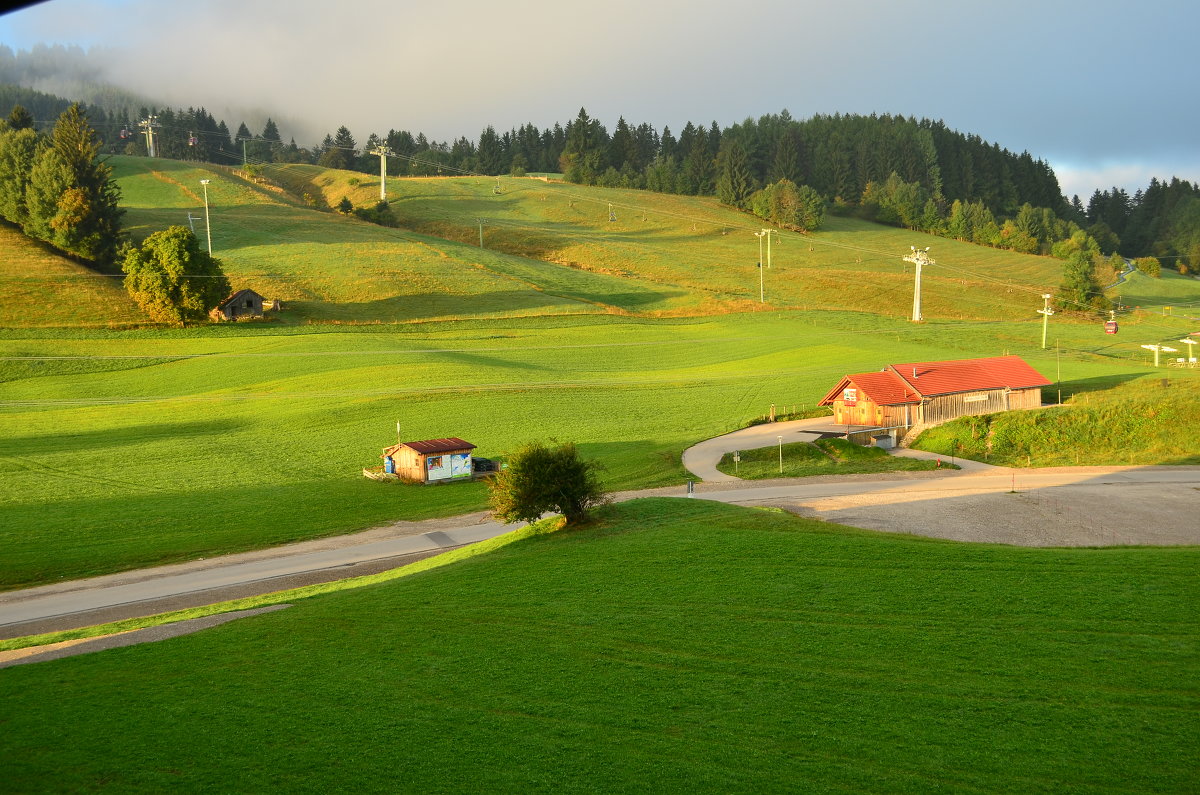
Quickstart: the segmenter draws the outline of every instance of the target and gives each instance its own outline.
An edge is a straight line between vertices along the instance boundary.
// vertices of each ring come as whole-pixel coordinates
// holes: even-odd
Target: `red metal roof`
[[[896,374],[912,391],[926,397],[964,392],[1003,388],[1018,389],[1044,386],[1051,383],[1017,355],[1008,356],[935,362],[920,362],[888,365],[888,369]]]
[[[818,405],[828,405],[842,396],[844,389],[851,385],[861,390],[866,398],[879,405],[917,404],[920,400],[920,396],[906,385],[904,381],[889,371],[852,374],[846,376],[826,396]]]
[[[1017,389],[1044,386],[1051,383],[1019,357],[1013,355],[1001,357],[888,365],[882,372],[857,373],[843,377],[818,405],[829,405],[842,396],[842,390],[851,385],[857,387],[872,401],[880,405],[899,405],[919,402],[921,398],[955,393],[1004,388]]]
[[[405,442],[385,449],[385,453],[394,451],[400,447],[407,447],[421,453],[444,453],[476,448],[476,446],[462,439],[454,437]]]

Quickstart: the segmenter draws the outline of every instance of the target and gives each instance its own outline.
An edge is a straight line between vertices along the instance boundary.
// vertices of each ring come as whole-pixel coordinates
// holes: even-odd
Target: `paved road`
[[[781,436],[783,443],[810,442],[819,438],[825,433],[837,432],[829,417],[816,418],[758,425],[736,431],[701,442],[685,451],[682,460],[684,467],[705,482],[728,482],[739,481],[736,477],[722,473],[715,468],[723,455],[730,452],[763,448],[778,444]]]
[[[834,425],[830,417],[815,418],[759,425],[739,430],[701,442],[685,451],[682,458],[683,465],[690,472],[707,483],[722,483],[741,482],[739,478],[721,472],[715,468],[725,453],[771,447],[781,443],[811,442],[824,436],[845,434],[846,427]],[[992,471],[998,468],[984,463],[958,459],[953,461],[964,471]],[[907,449],[892,450],[894,455],[931,460],[944,457],[922,451]]]
[[[362,533],[275,548],[4,593],[0,593],[0,636],[15,636],[98,623],[279,590],[312,581],[327,581],[398,566],[411,560],[509,532],[511,527],[487,521],[485,513],[423,522],[407,522]],[[1076,509],[1086,525],[1111,523],[1117,508],[1132,508],[1126,533],[1111,543],[1200,543],[1200,521],[1195,521],[1200,487],[1200,467],[1064,467],[1053,470],[1005,470],[989,467],[957,472],[911,472],[748,482],[741,480],[697,484],[697,497],[735,504],[772,504],[816,516],[830,505],[828,519],[847,521],[846,515],[835,512],[850,506],[859,510],[847,524],[954,537],[918,526],[895,526],[895,512],[902,509],[906,518],[929,516],[931,507],[942,506],[959,511],[949,515],[948,525],[963,525],[962,501],[966,497],[1009,495],[1013,492],[1055,494],[1055,490],[1092,489],[1096,495],[1137,494],[1138,500],[1123,499],[1100,515]],[[969,537],[965,539],[1057,545],[1110,543],[1107,535],[1079,540]],[[647,496],[685,496],[684,486],[616,494],[618,500]],[[1183,526],[1183,532],[1153,537],[1138,533],[1140,525]],[[874,524],[865,506],[884,507],[894,513]],[[1141,519],[1147,513],[1164,505],[1173,512],[1149,523]],[[1017,503],[1010,501],[986,509],[991,515],[1012,510]],[[1166,506],[1162,496],[1168,494],[1173,502]],[[1063,502],[1054,497],[1051,508]],[[778,425],[768,435],[778,436]]]

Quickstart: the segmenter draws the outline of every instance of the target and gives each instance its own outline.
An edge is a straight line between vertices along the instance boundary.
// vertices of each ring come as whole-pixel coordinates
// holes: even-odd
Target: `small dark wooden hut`
[[[246,318],[262,318],[264,298],[255,291],[248,289],[243,289],[237,291],[226,299],[209,314],[215,321],[236,320]]]

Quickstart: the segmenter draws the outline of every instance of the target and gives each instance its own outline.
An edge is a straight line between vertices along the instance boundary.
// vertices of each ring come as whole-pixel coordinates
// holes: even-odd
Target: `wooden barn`
[[[236,320],[246,318],[262,318],[264,314],[264,298],[255,291],[248,289],[242,289],[231,295],[209,313],[213,320],[221,321],[226,320]]]
[[[1051,383],[1018,356],[999,357],[933,362],[922,362],[888,365],[882,371],[847,375],[831,390],[819,404],[833,407],[835,424],[888,430],[894,440],[913,427],[938,424],[962,416],[1041,407],[1041,387]]]
[[[453,437],[400,443],[383,449],[384,473],[396,475],[403,480],[413,482],[432,483],[471,478],[473,473],[472,452],[476,446],[460,438]]]

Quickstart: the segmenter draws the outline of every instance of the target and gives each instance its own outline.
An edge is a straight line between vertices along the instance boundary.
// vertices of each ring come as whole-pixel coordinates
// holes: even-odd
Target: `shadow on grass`
[[[4,507],[5,527],[21,530],[0,530],[0,590],[214,556],[346,533],[399,520],[414,520],[463,514],[486,507],[486,486],[479,481],[426,487],[379,483],[362,477],[357,470],[335,478],[284,479],[239,487],[189,488],[184,468],[177,489],[134,494],[128,487],[113,495],[55,500],[52,511],[45,503],[28,504],[10,503]]]
[[[57,434],[0,438],[0,456],[30,456],[104,449],[164,440],[181,441],[192,438],[222,434],[234,431],[246,423],[227,418],[218,420],[176,423],[164,423],[132,426],[65,435]]]
[[[578,300],[544,293],[530,289],[489,292],[481,295],[457,295],[442,293],[424,293],[401,295],[364,302],[347,302],[308,300],[286,300],[283,320],[293,322],[309,320],[325,322],[366,322],[389,323],[420,319],[457,318],[544,310],[548,313],[571,311],[577,312],[594,311],[591,306],[581,302],[576,303],[576,308],[569,305]]]
[[[1142,373],[1117,373],[1108,375],[1064,381],[1057,385],[1053,384],[1042,388],[1043,402],[1056,402],[1060,388],[1063,400],[1077,394],[1105,391],[1144,377]]]

